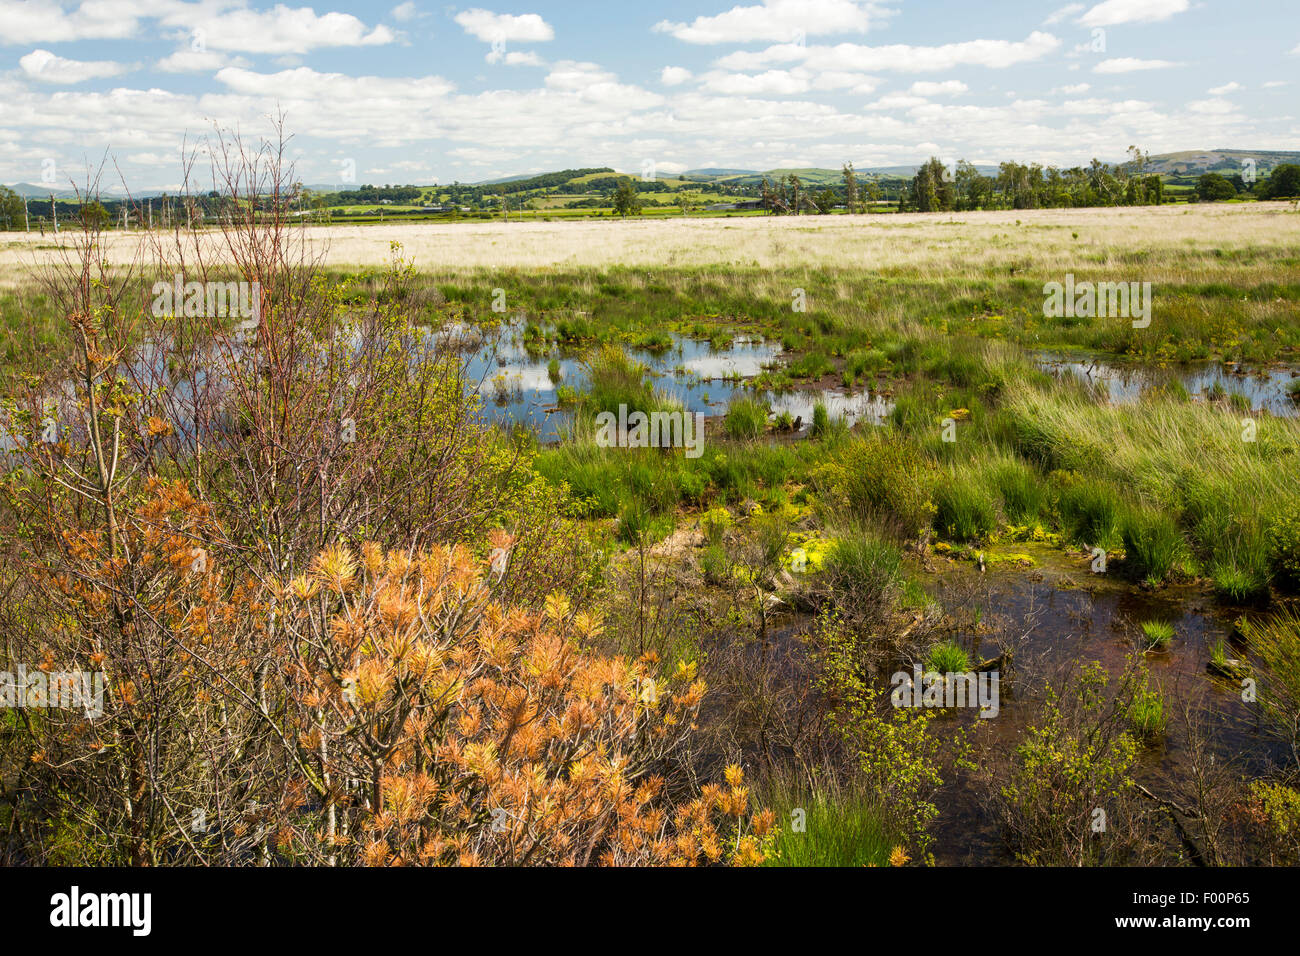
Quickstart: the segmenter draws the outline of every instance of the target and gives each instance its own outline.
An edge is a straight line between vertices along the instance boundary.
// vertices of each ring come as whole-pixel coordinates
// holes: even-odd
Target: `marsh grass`
[[[1220,637],[1210,646],[1210,659],[1212,664],[1217,668],[1221,668],[1225,667],[1228,659],[1227,650],[1224,639]]]
[[[826,405],[822,401],[818,401],[814,404],[810,434],[813,437],[819,437],[825,433],[829,426],[829,414]]]
[[[957,472],[938,482],[933,493],[936,508],[935,525],[941,533],[956,541],[975,541],[987,537],[997,526],[996,507],[987,485],[968,474]]]
[[[813,477],[827,499],[834,502],[857,521],[885,520],[896,524],[904,537],[913,539],[929,529],[935,514],[934,490],[940,474],[934,463],[913,444],[900,436],[886,432],[873,432],[863,437],[854,437],[844,442]]]
[[[873,377],[885,370],[889,363],[889,359],[885,352],[878,348],[872,348],[852,351],[845,357],[844,378],[845,387],[852,387],[860,380]]]
[[[805,354],[786,366],[786,370],[790,376],[795,378],[817,380],[834,371],[835,366],[827,356],[819,351],[813,351]]]
[[[1140,623],[1140,627],[1146,646],[1150,648],[1158,648],[1162,649],[1168,646],[1175,634],[1175,628],[1172,623],[1160,620],[1148,620]]]
[[[419,223],[308,228],[305,236],[327,252],[326,265],[339,277],[391,261],[394,241],[415,265],[435,319],[444,305],[475,314],[488,310],[495,288],[504,288],[511,311],[552,316],[560,340],[573,344],[645,339],[654,348],[667,330],[723,326],[720,336],[745,328],[777,333],[791,350],[816,352],[804,371],[832,370],[830,357],[877,349],[908,371],[917,371],[916,356],[892,339],[901,329],[941,346],[960,331],[1035,348],[1060,347],[1107,351],[1153,362],[1215,357],[1254,361],[1275,358],[1300,344],[1300,328],[1291,320],[1300,297],[1300,282],[1278,280],[1294,270],[1300,225],[1276,203],[1253,203],[1230,207],[998,211],[947,215],[835,216],[816,219],[751,217],[636,222]],[[1117,266],[1135,265],[1162,290],[1162,305],[1149,328],[1134,330],[1126,319],[1086,321],[1042,317],[1042,277],[1074,272],[1080,281],[1111,279]],[[22,286],[32,263],[50,255],[36,240],[19,235],[0,254],[10,286]],[[104,253],[110,262],[129,262],[142,236],[111,232]],[[960,358],[941,373],[979,386],[999,383]],[[34,307],[7,325],[16,336],[42,324]],[[790,312],[790,288],[806,288],[810,310]],[[215,259],[223,255],[215,235],[198,234]],[[1080,258],[1080,249],[1094,249],[1101,242],[1110,252]]]
[[[1001,498],[1004,513],[1009,520],[1023,524],[1035,521],[1042,515],[1047,502],[1047,495],[1043,480],[1033,467],[1024,462],[1010,458],[1002,458],[987,471],[989,485],[996,490]]]
[[[1186,542],[1174,519],[1167,514],[1152,509],[1139,507],[1131,509],[1121,519],[1122,530],[1121,535],[1125,552],[1125,565],[1133,577],[1143,579],[1152,584],[1161,584],[1171,579],[1180,570],[1187,555]]]
[[[966,650],[954,641],[944,641],[931,648],[925,662],[925,670],[940,673],[964,673],[971,669],[970,657]]]
[[[890,866],[892,851],[904,841],[891,831],[886,816],[867,798],[849,795],[838,799],[818,796],[794,802],[782,801],[783,813],[778,816],[781,827],[774,852],[765,865],[784,867],[837,867]],[[793,826],[795,809],[805,810],[802,820],[803,832],[796,831]]]
[[[1230,550],[1226,555],[1214,560],[1210,568],[1210,575],[1215,592],[1221,600],[1237,605],[1263,604],[1268,602],[1270,595],[1268,569],[1259,560],[1258,551],[1241,554]]]
[[[1279,587],[1287,591],[1300,591],[1300,501],[1295,501],[1279,510],[1269,521],[1266,532],[1269,560]]]
[[[769,409],[765,403],[744,395],[737,395],[729,402],[722,424],[723,432],[730,438],[736,440],[751,441],[762,436],[767,428]]]
[[[601,412],[618,413],[620,405],[631,411],[650,412],[667,408],[670,404],[657,395],[647,376],[647,369],[628,355],[620,346],[606,345],[595,350],[586,360],[584,364],[588,385],[587,390],[579,399],[580,411],[592,417]]]
[[[1261,701],[1274,726],[1291,745],[1294,752],[1300,753],[1300,614],[1294,609],[1283,609],[1265,620],[1250,623],[1244,630],[1252,651],[1264,664],[1261,680]]]
[[[1269,518],[1300,498],[1300,421],[1263,416],[1247,428],[1236,414],[1216,406],[1159,399],[1122,407],[1101,407],[1079,397],[1022,387],[1012,394],[1006,406],[1015,423],[1018,448],[1058,473],[1058,506],[1063,527],[1077,540],[1090,544],[1124,543],[1122,529],[1144,574],[1166,573],[1179,562],[1175,527],[1186,532],[1185,538],[1203,566],[1217,570],[1223,594],[1260,594],[1266,588],[1270,572]],[[1146,503],[1140,517],[1120,526],[1126,511],[1119,488]]]
[[[1167,718],[1164,697],[1159,688],[1152,688],[1148,682],[1135,690],[1128,711],[1130,725],[1136,737],[1148,743],[1154,742],[1164,736],[1167,725]]]
[[[846,607],[860,609],[892,606],[904,581],[902,556],[898,546],[870,526],[858,524],[841,531],[825,558],[821,576]]]

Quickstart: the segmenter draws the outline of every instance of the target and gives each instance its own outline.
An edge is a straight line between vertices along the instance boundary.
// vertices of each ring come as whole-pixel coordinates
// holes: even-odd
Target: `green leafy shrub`
[[[1264,837],[1268,849],[1270,865],[1294,866],[1300,862],[1300,791],[1282,784],[1256,780],[1250,784],[1250,796],[1256,828]]]
[[[1267,534],[1270,562],[1279,586],[1290,591],[1300,591],[1300,503],[1280,513],[1270,522]]]
[[[935,512],[935,505],[932,496],[937,473],[934,465],[913,445],[895,436],[874,433],[868,438],[847,441],[832,463],[818,473],[821,481],[855,518],[866,519],[883,514],[897,521],[907,537],[922,534],[930,528]]]
[[[1117,814],[1134,785],[1132,774],[1139,746],[1129,729],[1131,689],[1120,688],[1124,700],[1117,701],[1105,668],[1096,662],[1085,665],[1071,684],[1059,692],[1050,689],[1040,718],[1024,732],[1021,743],[1015,748],[1007,779],[999,791],[1000,815],[1007,838],[1018,859],[1030,865],[1097,865],[1124,851],[1125,832],[1118,828],[1095,829],[1098,808],[1109,814]]]

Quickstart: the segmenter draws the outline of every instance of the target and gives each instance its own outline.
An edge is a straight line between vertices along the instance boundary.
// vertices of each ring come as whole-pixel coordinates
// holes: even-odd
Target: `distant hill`
[[[55,187],[22,182],[13,184],[4,184],[20,197],[35,200],[48,200],[52,193],[57,200],[77,202],[78,196],[77,191],[69,187]],[[164,194],[176,195],[176,190],[157,187],[148,187],[132,191],[132,199],[138,201],[153,197],[158,197]],[[125,199],[128,194],[120,185],[106,185],[101,183],[98,192],[99,197],[105,200],[112,199]],[[323,187],[332,190],[338,187]]]
[[[1254,160],[1256,174],[1263,178],[1279,165],[1287,163],[1300,164],[1300,151],[1217,148],[1171,152],[1151,156],[1149,170],[1182,185],[1206,172],[1219,172],[1227,176],[1242,173],[1246,160]],[[728,194],[743,186],[748,194],[765,179],[772,182],[794,173],[806,187],[817,189],[843,183],[840,168],[779,168],[764,171],[731,167],[701,167],[675,175],[659,175],[658,182],[670,188],[687,187]],[[589,167],[509,176],[461,185],[472,187],[502,187],[491,192],[503,192],[526,199],[559,193],[576,194],[575,186],[609,190],[610,177],[640,178],[639,172],[618,172],[610,167]],[[22,198],[45,201],[52,194],[64,202],[76,200],[76,191],[68,187],[19,182],[8,186]],[[859,180],[870,177],[884,182],[910,180],[920,166],[902,164],[892,166],[856,167]],[[359,190],[357,185],[316,183],[306,187],[313,193],[326,195]],[[137,203],[169,192],[174,196],[176,190],[152,187],[133,190]],[[120,185],[103,184],[100,193],[106,201],[126,196]],[[997,176],[998,166],[977,163],[976,170],[985,176]],[[416,189],[447,190],[447,185],[427,184]],[[1091,159],[1080,157],[1073,165],[1086,167]],[[1110,159],[1110,166],[1119,166],[1127,159]],[[1030,162],[1027,157],[1011,157]]]
[[[899,166],[875,167],[858,171],[880,176],[912,179],[916,174],[920,165],[897,165]],[[996,176],[999,171],[999,167],[995,165],[981,164],[974,164],[976,169],[981,175],[990,176]]]
[[[21,197],[29,199],[48,199],[52,193],[57,199],[76,199],[76,192],[69,188],[59,188],[43,185],[36,185],[28,183],[15,183],[7,187]]]
[[[528,174],[521,174],[474,182],[468,185],[495,185],[520,181],[532,178],[540,174],[533,173]]]
[[[795,173],[804,185],[822,186],[842,183],[842,173],[840,169],[814,168],[780,168],[766,171],[723,172],[709,177],[712,181],[737,185],[751,185],[760,183],[766,177],[770,182]],[[873,177],[887,179],[911,179],[919,167],[915,164],[883,167],[856,167],[855,172],[858,177]],[[997,175],[998,167],[988,165],[976,165],[977,170],[983,175]],[[706,170],[695,170],[681,175],[690,178],[705,178]]]
[[[680,174],[683,177],[713,177],[747,175],[759,175],[758,171],[746,169],[712,167],[688,170]]]
[[[1281,164],[1300,164],[1300,151],[1243,150],[1219,148],[1208,150],[1190,150],[1156,155],[1151,157],[1152,169],[1162,175],[1198,175],[1206,172],[1239,173],[1246,159],[1255,159],[1257,173],[1262,175]]]

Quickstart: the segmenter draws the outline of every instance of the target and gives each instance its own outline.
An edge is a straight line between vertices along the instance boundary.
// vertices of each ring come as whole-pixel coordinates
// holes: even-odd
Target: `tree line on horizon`
[[[1151,155],[1131,146],[1128,161],[1112,165],[1094,158],[1089,165],[1063,168],[1007,161],[1000,164],[996,175],[986,175],[964,158],[951,167],[933,155],[910,179],[858,174],[850,161],[842,165],[840,184],[807,184],[794,172],[756,184],[707,184],[737,196],[758,200],[768,215],[830,214],[839,208],[854,213],[880,203],[896,203],[900,212],[942,212],[983,210],[1158,205],[1170,199],[1164,177],[1148,170]],[[693,192],[705,185],[695,181],[674,186],[657,179],[640,179],[602,167],[565,170],[503,183],[470,185],[457,182],[444,188],[453,204],[469,202],[477,208],[488,199],[505,203],[506,197],[539,188],[558,193],[597,192],[599,197],[569,204],[602,207],[611,202],[617,216],[640,215],[642,192]],[[137,223],[146,215],[142,200],[84,197],[79,200],[25,199],[15,191],[0,184],[0,231],[41,228],[57,214],[72,220],[91,216],[102,228],[123,218],[123,206]],[[1201,175],[1187,198],[1192,202],[1228,200],[1233,198],[1280,199],[1300,197],[1300,164],[1281,164],[1257,178],[1209,171]],[[157,215],[163,225],[181,221],[217,219],[234,214],[232,199],[213,192],[148,198],[148,216]],[[335,203],[360,204],[385,200],[408,202],[419,200],[428,187],[365,185],[332,195]],[[329,194],[294,183],[292,193],[273,201],[322,211],[329,202]],[[608,172],[577,184],[572,179]],[[686,211],[687,200],[677,201]]]

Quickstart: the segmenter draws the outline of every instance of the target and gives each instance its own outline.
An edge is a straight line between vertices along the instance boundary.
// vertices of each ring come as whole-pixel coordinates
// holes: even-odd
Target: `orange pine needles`
[[[777,834],[771,811],[756,812],[740,766],[727,766],[723,782],[695,791],[681,783],[684,752],[706,690],[694,663],[604,656],[589,649],[606,622],[556,591],[535,610],[496,603],[497,571],[466,546],[439,546],[420,552],[335,544],[281,576],[260,579],[240,568],[208,506],[182,485],[155,481],[119,526],[115,545],[95,530],[66,530],[58,539],[62,555],[40,578],[63,625],[49,636],[48,665],[70,658],[104,670],[107,702],[102,718],[50,714],[35,752],[42,767],[105,767],[103,779],[122,780],[119,799],[102,801],[106,840],[119,840],[138,864],[173,859],[383,865],[751,865],[763,862]],[[510,536],[494,535],[494,548],[518,547]],[[157,760],[166,773],[147,774],[146,759]],[[130,819],[110,819],[122,806]]]
[[[382,554],[376,545],[363,544],[357,558],[343,546],[326,550],[313,564],[307,579],[284,589],[286,642],[311,649],[291,685],[305,727],[303,762],[327,779],[349,781],[332,799],[357,833],[354,861],[367,864],[538,865],[682,865],[761,862],[775,833],[772,813],[752,814],[740,767],[727,767],[725,787],[709,787],[692,799],[676,802],[655,768],[667,768],[692,724],[705,690],[693,664],[681,664],[666,676],[652,672],[655,662],[602,657],[584,650],[581,643],[604,628],[598,617],[572,608],[565,594],[550,594],[540,614],[492,604],[485,578],[492,572],[462,547],[436,547],[421,555]],[[311,688],[330,688],[323,707]],[[509,547],[510,540],[493,538],[494,547]]]

